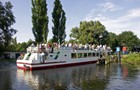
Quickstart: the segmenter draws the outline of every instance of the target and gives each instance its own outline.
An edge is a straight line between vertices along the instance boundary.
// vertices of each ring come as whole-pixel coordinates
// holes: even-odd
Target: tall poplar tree
[[[52,28],[53,32],[52,30],[53,34],[53,42],[57,42],[57,43],[61,44],[65,41],[66,35],[65,29],[66,19],[64,10],[62,9],[62,5],[60,1],[61,0],[55,0],[54,3],[54,8],[52,14],[52,19],[53,17],[52,21],[54,25]]]
[[[41,42],[46,43],[47,42],[47,38],[49,30],[48,29],[48,20],[47,11],[47,7],[46,0],[32,0],[32,22],[33,26],[32,30],[35,38],[35,41],[38,43],[43,43]]]

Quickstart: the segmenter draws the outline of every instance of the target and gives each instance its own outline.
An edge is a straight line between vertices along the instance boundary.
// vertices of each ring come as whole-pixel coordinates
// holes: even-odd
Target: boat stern
[[[26,70],[30,70],[31,68],[31,62],[30,62],[26,60],[18,60],[16,61],[17,67],[17,68]]]

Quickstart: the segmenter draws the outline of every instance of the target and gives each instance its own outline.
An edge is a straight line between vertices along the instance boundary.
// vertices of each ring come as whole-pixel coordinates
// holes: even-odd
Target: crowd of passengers
[[[106,46],[106,45],[85,44],[84,46],[83,44],[74,44],[73,46],[72,44],[68,44],[67,46],[65,45],[64,47],[72,47],[74,50],[106,50],[106,49],[110,49],[111,48]],[[62,47],[63,47],[63,46]]]
[[[65,43],[61,44],[61,45],[62,46],[58,45],[55,43],[52,45],[47,45],[47,48],[52,49],[59,49],[61,47],[61,49],[68,49],[72,48],[74,50],[111,50],[110,47],[109,47],[106,45],[102,45],[88,44],[84,44],[86,45],[80,44],[75,44],[77,43],[73,44],[71,43],[67,43],[63,44]]]
[[[93,50],[100,51],[109,50],[110,51],[111,50],[109,46],[108,48],[107,45],[102,45],[88,44],[82,45],[84,44],[79,44],[65,43],[64,45],[64,43],[60,45],[59,45],[56,43],[52,44],[42,44],[38,45],[40,46],[35,47],[35,45],[33,44],[29,47],[32,47],[32,49],[30,48],[26,50],[30,52],[31,50],[31,52],[34,51],[35,53],[35,51],[39,51],[40,53],[43,52],[48,52],[52,53],[56,50],[60,50],[58,49],[65,50]],[[37,49],[37,48],[38,47],[40,48]],[[35,48],[36,48],[36,50],[34,50]]]

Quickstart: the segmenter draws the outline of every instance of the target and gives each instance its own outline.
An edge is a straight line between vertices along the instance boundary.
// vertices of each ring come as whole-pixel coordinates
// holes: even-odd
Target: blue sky
[[[67,35],[66,40],[67,40],[71,39],[69,37],[70,32],[73,27],[79,26],[80,21],[84,21],[84,20],[88,21],[93,20],[99,20],[106,28],[109,32],[113,32],[117,34],[119,34],[123,31],[133,31],[140,39],[140,4],[140,0],[61,0],[61,4],[63,5],[63,8],[66,13],[67,20],[66,25],[66,33]],[[18,30],[18,31],[14,37],[17,37],[17,41],[20,42],[25,42],[29,40],[30,39],[34,40],[34,37],[32,33],[32,20],[31,16],[32,16],[31,10],[32,4],[31,5],[31,0],[1,0],[3,3],[7,1],[10,1],[12,4],[14,6],[12,10],[14,14],[16,19],[16,23],[13,26],[14,28]],[[52,38],[52,32],[51,28],[53,24],[52,23],[52,18],[51,14],[53,10],[53,4],[54,0],[47,0],[48,7],[49,25],[49,34],[48,39]]]

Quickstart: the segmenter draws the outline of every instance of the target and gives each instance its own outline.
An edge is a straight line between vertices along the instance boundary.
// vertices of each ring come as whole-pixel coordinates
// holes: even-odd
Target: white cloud
[[[139,32],[140,28],[139,23],[140,25],[140,21],[134,21],[132,18],[130,19],[126,17],[128,15],[124,16],[112,19],[110,18],[104,19],[106,20],[100,19],[100,20],[103,25],[105,25],[106,29],[111,32],[115,32],[117,34],[121,33],[123,31],[129,30],[133,30],[133,32],[135,32],[140,38],[140,33]],[[124,18],[125,17],[127,18]]]
[[[85,17],[85,20],[90,20],[88,19],[94,18],[98,20],[103,19],[108,19],[106,17],[102,15],[104,13],[108,11],[108,12],[117,11],[115,10],[120,10],[123,8],[121,7],[120,7],[110,2],[104,2],[106,3],[102,3],[97,5],[98,7],[96,9],[92,9],[90,13]],[[94,16],[94,17],[93,18],[93,16]]]
[[[86,21],[93,20],[99,20],[104,26],[105,24],[106,29],[110,32],[113,32],[117,34],[121,33],[123,31],[129,30],[133,31],[140,39],[140,31],[139,33],[140,27],[140,19],[139,21],[140,15],[140,8],[135,8],[137,9],[133,9],[126,11],[123,12],[123,15],[121,15],[117,17],[113,18],[109,16],[105,16],[107,15],[103,13],[105,12],[99,12],[99,10],[97,10],[93,9],[85,18],[84,20],[88,20]],[[108,8],[112,9],[110,8],[113,7],[113,6],[110,7],[107,8],[110,9]],[[108,12],[109,13],[112,11]]]
[[[140,17],[140,8],[136,8],[138,9],[133,9],[129,11],[129,15],[127,16],[131,17],[135,17],[134,18],[136,17]]]
[[[98,5],[99,7],[103,9],[103,11],[115,11],[121,9],[120,7],[110,2],[104,2],[106,3],[102,3]]]
[[[126,11],[126,14],[123,15],[123,16],[118,17],[115,19],[116,23],[120,23],[121,25],[122,23],[125,24],[125,23],[135,23],[135,22],[139,22],[139,17],[140,17],[140,8],[137,8],[137,9],[131,9],[132,10]],[[124,12],[125,13],[125,12]]]
[[[106,17],[102,14],[100,9],[92,9],[94,10],[90,10],[92,11],[88,14],[87,15],[84,19],[84,20],[88,20],[87,21],[92,19],[97,20],[106,20],[108,18]]]

